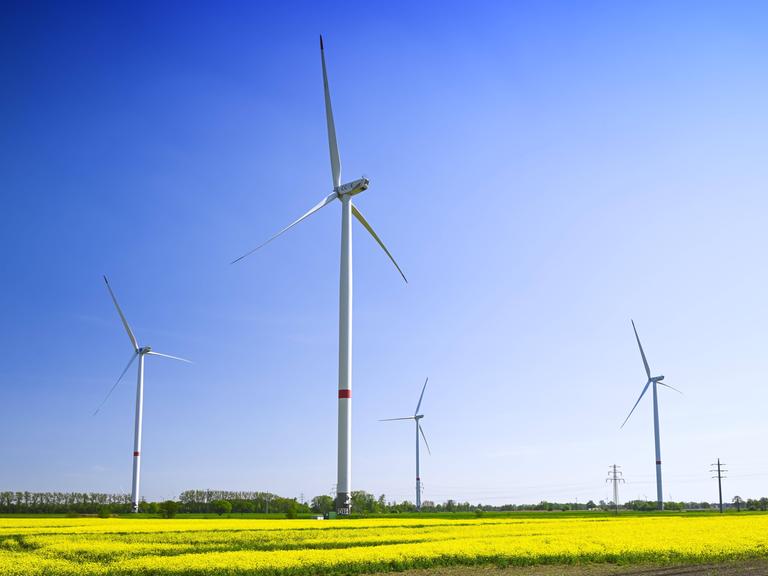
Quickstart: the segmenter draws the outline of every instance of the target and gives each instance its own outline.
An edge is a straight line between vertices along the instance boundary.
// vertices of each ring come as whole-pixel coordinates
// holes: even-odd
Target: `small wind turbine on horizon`
[[[417,510],[421,510],[421,489],[420,466],[420,434],[430,455],[431,453],[426,437],[419,421],[425,416],[419,413],[420,408],[428,380],[428,377],[424,383],[416,409],[413,416],[397,418],[382,419],[381,421],[414,420],[415,424],[416,446],[416,504]]]
[[[232,262],[237,262],[256,251],[333,201],[340,200],[342,213],[340,275],[339,362],[338,397],[338,446],[336,510],[342,514],[349,514],[351,505],[351,402],[352,378],[352,215],[357,219],[384,251],[407,284],[407,279],[392,255],[359,210],[351,201],[352,197],[368,188],[369,180],[364,177],[341,185],[341,167],[331,103],[324,52],[323,39],[320,35],[320,45],[327,127],[332,175],[333,191],[303,215],[256,247]]]
[[[98,413],[135,360],[139,359],[136,399],[134,441],[132,487],[131,496],[132,512],[138,512],[140,493],[140,459],[142,435],[143,401],[144,373],[144,356],[157,356],[189,363],[191,361],[178,357],[153,351],[150,346],[140,346],[119,305],[106,276],[104,276],[104,280],[113,302],[130,340],[134,350],[128,363],[123,371],[104,399],[94,413],[94,416]]]
[[[650,385],[653,384],[653,403],[654,425],[656,468],[657,500],[657,508],[662,511],[664,506],[663,501],[660,445],[659,424],[657,390],[657,384],[661,385],[681,393],[679,390],[663,382],[664,378],[663,374],[652,378],[650,369],[635,326],[632,319],[632,324],[648,380],[639,397],[620,428],[624,427]]]

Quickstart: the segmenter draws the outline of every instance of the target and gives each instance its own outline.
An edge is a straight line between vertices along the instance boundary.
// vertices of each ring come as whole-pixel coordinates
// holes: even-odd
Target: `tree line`
[[[335,510],[334,497],[322,494],[304,502],[267,492],[246,491],[188,490],[181,493],[177,499],[163,502],[149,502],[142,500],[139,507],[140,512],[171,517],[177,513],[224,514],[260,513],[281,514],[290,518],[302,514],[326,514]],[[22,513],[27,514],[127,514],[131,510],[130,494],[58,492],[6,492],[0,492],[0,514]],[[614,510],[614,503],[601,500],[597,503],[591,500],[584,503],[542,501],[536,504],[516,504],[494,505],[474,504],[450,499],[442,503],[423,501],[421,511],[431,513],[469,513],[531,511]],[[409,501],[387,501],[385,495],[376,496],[365,491],[352,491],[352,513],[361,515],[417,512],[416,505]],[[728,507],[737,511],[746,510],[768,511],[768,498],[742,500],[738,495]],[[716,504],[705,502],[665,502],[665,510],[705,510],[716,508]],[[656,509],[656,501],[632,500],[620,505],[621,510],[651,511]]]
[[[311,512],[310,506],[293,499],[266,492],[246,492],[207,490],[189,490],[181,493],[179,497],[179,511],[187,513],[270,513],[295,514]]]
[[[56,514],[72,512],[81,513],[96,513],[104,507],[108,507],[116,513],[130,512],[130,495],[125,494],[61,492],[14,492],[6,491],[0,493],[0,513],[41,513]]]

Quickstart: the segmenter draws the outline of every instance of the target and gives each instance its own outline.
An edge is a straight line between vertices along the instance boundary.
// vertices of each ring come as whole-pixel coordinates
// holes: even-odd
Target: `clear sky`
[[[655,495],[651,396],[646,397],[623,430],[618,429],[646,381],[629,320],[634,317],[654,373],[685,392],[659,391],[666,499],[717,499],[709,468],[718,456],[729,466],[725,497],[768,495],[766,354],[768,203],[768,11],[762,2],[241,2],[87,3],[5,2],[0,9],[0,188],[1,312],[0,490],[130,491],[135,379],[132,371],[95,418],[92,413],[132,353],[100,276],[106,272],[139,339],[159,351],[191,358],[191,366],[155,358],[147,359],[142,488],[147,499],[166,498],[192,488],[266,490],[297,497],[331,492],[335,483],[340,213],[335,203],[242,263],[228,264],[331,192],[318,41],[323,32],[345,181],[366,175],[372,184],[356,201],[411,280],[407,286],[362,227],[355,225],[353,487],[399,499],[414,499],[414,443],[412,425],[377,419],[411,415],[424,377],[431,377],[422,408],[432,455],[423,457],[424,499],[494,503],[607,498],[607,465],[623,465],[622,499]]]

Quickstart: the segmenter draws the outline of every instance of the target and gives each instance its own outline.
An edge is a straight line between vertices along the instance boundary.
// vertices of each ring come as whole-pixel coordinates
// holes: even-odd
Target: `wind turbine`
[[[140,494],[140,458],[142,434],[143,402],[144,374],[144,356],[157,356],[190,363],[190,361],[182,358],[153,351],[149,346],[140,346],[119,305],[106,276],[104,276],[104,280],[113,302],[134,349],[130,359],[124,370],[94,413],[96,415],[124,376],[136,358],[139,360],[136,399],[133,462],[132,489],[131,496],[132,509],[134,513],[138,512]]]
[[[627,417],[620,427],[623,428],[651,384],[653,384],[653,405],[655,444],[656,466],[657,500],[657,506],[659,510],[663,510],[662,476],[661,469],[660,442],[657,391],[657,384],[667,387],[680,393],[677,389],[663,382],[664,379],[663,375],[652,377],[648,362],[645,355],[635,326],[632,319],[632,324],[643,362],[648,379],[638,399]]]
[[[426,437],[420,424],[420,420],[424,417],[419,411],[422,401],[424,393],[428,381],[428,377],[424,383],[418,403],[413,416],[397,418],[384,419],[379,421],[412,420],[415,422],[416,445],[416,507],[420,512],[421,506],[421,490],[420,467],[420,433],[430,456],[431,452]]]
[[[349,514],[351,505],[351,402],[352,380],[352,234],[351,217],[355,217],[381,247],[407,283],[407,279],[390,252],[359,210],[351,201],[352,197],[368,188],[369,180],[364,177],[341,185],[341,168],[326,68],[322,35],[320,43],[325,105],[332,177],[333,191],[303,215],[258,246],[232,262],[238,262],[270,242],[333,201],[340,200],[342,217],[341,234],[339,332],[338,424],[337,496],[335,505],[339,514]]]

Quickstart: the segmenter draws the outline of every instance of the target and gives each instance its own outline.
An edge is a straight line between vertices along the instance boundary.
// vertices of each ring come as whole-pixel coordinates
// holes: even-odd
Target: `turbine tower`
[[[133,513],[138,512],[140,496],[140,461],[142,434],[144,376],[144,356],[157,356],[190,363],[190,361],[182,358],[153,351],[149,346],[140,346],[119,305],[106,276],[104,276],[104,280],[123,325],[134,349],[128,364],[94,413],[96,415],[124,376],[136,358],[139,360],[138,369],[135,415],[132,486],[131,499]]]
[[[420,420],[425,416],[419,413],[420,407],[428,380],[427,378],[424,383],[416,409],[413,416],[397,418],[384,419],[379,421],[412,420],[415,422],[416,458],[416,507],[420,512],[421,506],[421,490],[420,467],[420,433],[430,456],[431,452],[426,437],[420,424]]]
[[[680,393],[677,389],[663,382],[664,378],[663,375],[652,377],[651,372],[638,335],[634,322],[632,321],[633,328],[648,379],[638,399],[627,417],[620,427],[623,428],[651,384],[653,384],[653,404],[654,424],[656,467],[657,499],[657,506],[659,510],[663,510],[662,474],[661,468],[660,442],[657,391],[657,384],[667,387]]]
[[[369,180],[364,177],[341,185],[341,167],[331,103],[324,52],[323,40],[321,35],[320,43],[325,105],[333,188],[332,192],[299,218],[275,234],[260,245],[232,262],[234,263],[253,253],[325,206],[338,199],[341,204],[342,223],[341,228],[339,335],[338,427],[338,445],[336,510],[341,514],[349,514],[351,505],[351,404],[352,380],[352,216],[357,219],[384,251],[407,283],[407,279],[394,258],[362,214],[352,202],[352,197],[368,188]]]

